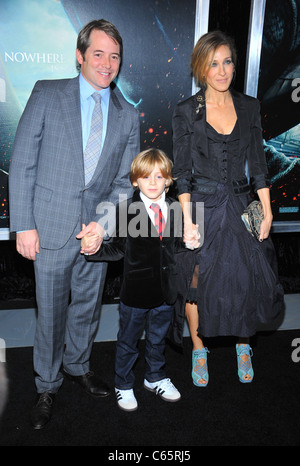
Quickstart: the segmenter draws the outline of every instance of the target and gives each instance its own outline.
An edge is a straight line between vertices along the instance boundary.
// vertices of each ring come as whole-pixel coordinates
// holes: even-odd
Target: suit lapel
[[[119,100],[114,92],[111,89],[110,101],[109,106],[107,126],[106,134],[103,146],[100,157],[91,182],[98,177],[98,176],[111,159],[112,149],[115,145],[115,141],[118,141],[120,137],[119,131],[122,114],[122,107]]]
[[[158,233],[148,213],[144,203],[141,198],[138,191],[135,191],[132,200],[133,203],[138,203],[141,210],[140,213],[142,219],[147,218],[148,228],[148,236],[158,238]],[[167,196],[165,200],[166,201],[168,212],[167,220],[164,231],[167,232],[168,236],[173,235],[174,227],[174,213],[172,209],[170,209],[171,200]],[[130,219],[136,215],[132,213],[132,217]],[[164,240],[164,234],[163,237]]]
[[[247,109],[245,105],[245,99],[243,98],[243,94],[238,93],[233,89],[230,90],[232,96],[235,109],[237,114],[237,118],[239,123],[240,138],[239,147],[241,153],[242,148],[247,142],[247,135],[249,135],[250,122],[249,121]]]
[[[167,207],[167,219],[162,237],[162,241],[163,241],[167,238],[173,237],[174,233],[174,210],[170,208],[171,202],[171,200],[166,196],[165,200]],[[159,236],[155,226],[151,220],[149,216],[148,217],[148,231],[151,232],[151,236],[153,237],[153,236],[158,238]]]
[[[67,137],[72,151],[74,155],[74,162],[78,164],[78,169],[84,183],[84,165],[82,139],[81,111],[80,100],[79,76],[66,82],[66,87],[61,92],[61,105],[63,122],[65,126]],[[111,143],[119,139],[119,122],[122,116],[122,107],[119,100],[114,92],[111,90],[106,135],[101,155],[93,177],[90,184],[96,179],[98,175],[111,157],[111,147],[115,145]]]
[[[62,122],[65,126],[66,133],[68,142],[69,142],[72,154],[74,154],[74,163],[76,163],[83,182],[84,182],[84,170],[83,157],[82,136],[81,113],[79,83],[79,77],[66,81],[66,86],[64,90],[61,91],[60,96],[62,115]]]
[[[167,221],[165,225],[165,231],[167,236],[169,237],[173,237],[174,235],[174,218],[175,214],[174,210],[170,208],[171,202],[172,202],[166,195],[166,201],[168,214],[167,217]],[[163,240],[164,238],[164,233],[163,235]]]
[[[194,121],[194,132],[195,144],[199,152],[203,157],[208,158],[208,142],[206,132],[206,115],[205,98],[204,94],[201,89],[198,93],[193,96],[192,101],[192,121]]]
[[[204,96],[201,90],[192,97],[192,120],[194,117],[194,134],[196,147],[201,155],[207,158],[208,156],[208,141],[206,131],[206,112]],[[247,136],[249,133],[249,121],[247,109],[245,105],[245,101],[243,97],[243,94],[239,93],[233,89],[230,89],[234,104],[239,124],[240,138],[240,151],[247,141]]]

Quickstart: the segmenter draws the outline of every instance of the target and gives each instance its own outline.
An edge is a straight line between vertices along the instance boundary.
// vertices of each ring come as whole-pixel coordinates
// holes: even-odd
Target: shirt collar
[[[79,75],[80,95],[82,100],[84,101],[90,97],[96,91],[81,74]],[[102,100],[106,103],[108,102],[110,95],[110,86],[99,91]]]
[[[146,207],[150,208],[150,207],[153,202],[154,201],[150,199],[141,192],[140,191],[140,196]],[[164,191],[161,196],[160,200],[159,200],[154,203],[156,203],[160,206],[161,210],[165,202],[165,191]]]

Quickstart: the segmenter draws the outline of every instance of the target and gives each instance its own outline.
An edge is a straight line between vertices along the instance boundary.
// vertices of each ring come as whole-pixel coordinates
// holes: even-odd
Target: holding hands
[[[89,255],[90,254],[94,254],[100,249],[105,233],[104,229],[96,222],[90,222],[87,226],[83,223],[81,232],[76,236],[77,239],[81,239],[81,253]]]
[[[183,238],[186,248],[193,250],[201,245],[200,244],[199,240],[200,238],[200,234],[198,230],[199,225],[191,223],[190,222],[187,226],[185,222],[184,230],[184,234]]]

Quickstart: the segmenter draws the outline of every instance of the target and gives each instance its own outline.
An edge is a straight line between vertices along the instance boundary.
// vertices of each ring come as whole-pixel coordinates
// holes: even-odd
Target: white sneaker
[[[181,395],[169,378],[167,378],[160,380],[161,381],[151,383],[144,379],[144,387],[148,390],[154,392],[158,395],[164,400],[173,402],[178,401],[181,397]]]
[[[117,399],[118,406],[123,410],[128,411],[133,411],[137,409],[137,401],[134,395],[133,389],[119,390],[121,389],[115,388],[115,391]]]

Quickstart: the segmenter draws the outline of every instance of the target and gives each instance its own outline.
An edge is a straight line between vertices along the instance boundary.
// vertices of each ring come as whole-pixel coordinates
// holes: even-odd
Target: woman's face
[[[227,91],[231,83],[233,77],[234,69],[234,64],[231,57],[231,52],[229,47],[225,45],[222,45],[216,49],[216,51],[210,56],[206,80],[207,86],[217,91],[222,92]]]

